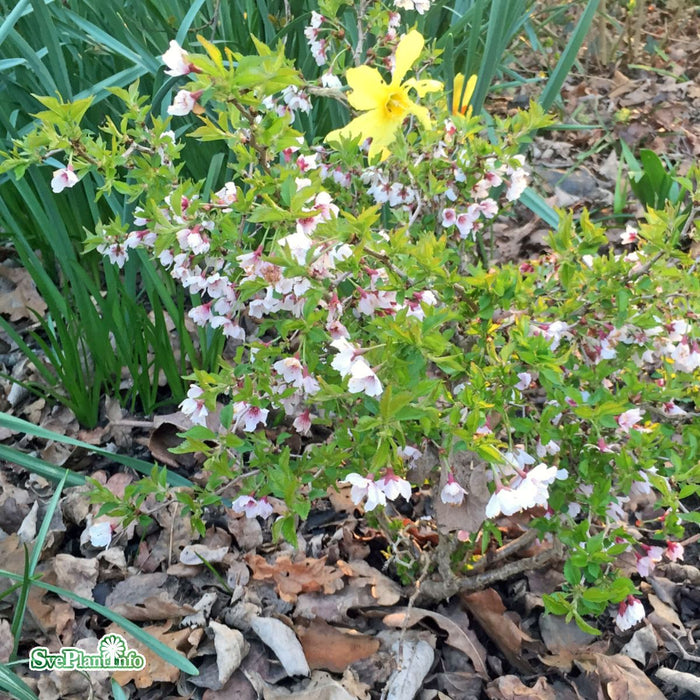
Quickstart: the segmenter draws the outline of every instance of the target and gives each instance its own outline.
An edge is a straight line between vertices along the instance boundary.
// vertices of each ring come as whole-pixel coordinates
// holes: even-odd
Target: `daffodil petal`
[[[404,82],[404,86],[408,89],[412,88],[415,89],[419,96],[422,97],[429,92],[441,91],[444,87],[442,82],[435,80],[422,80],[410,79]]]
[[[338,141],[343,138],[348,139],[353,139],[359,137],[363,139],[371,137],[375,140],[381,139],[382,135],[388,132],[391,136],[391,141],[398,125],[382,118],[380,113],[376,110],[370,110],[359,116],[354,119],[345,126],[329,133],[326,137],[326,142]]]
[[[473,95],[477,81],[477,75],[472,75],[467,82],[466,89],[464,86],[464,78],[463,74],[459,73],[455,75],[453,87],[454,92],[452,110],[455,114],[460,112],[464,113]],[[464,95],[461,94],[464,89]],[[462,108],[460,111],[460,103]]]
[[[429,110],[425,107],[418,105],[412,102],[408,110],[411,114],[415,115],[425,129],[429,129],[431,126],[431,122]]]
[[[418,31],[413,30],[402,38],[397,47],[395,55],[395,66],[392,75],[392,85],[396,86],[400,84],[408,71],[418,58],[424,46],[424,38]]]
[[[347,83],[353,90],[347,95],[350,106],[358,110],[366,110],[375,109],[385,102],[388,86],[376,69],[364,66],[348,69],[346,76]]]

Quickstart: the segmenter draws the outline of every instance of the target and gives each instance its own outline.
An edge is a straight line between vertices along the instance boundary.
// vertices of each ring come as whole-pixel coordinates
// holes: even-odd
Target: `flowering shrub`
[[[536,528],[542,540],[556,538],[567,548],[564,589],[546,599],[548,610],[571,615],[588,630],[583,617],[619,603],[617,622],[622,630],[641,619],[633,581],[616,570],[624,552],[635,554],[639,576],[648,575],[660,558],[678,559],[683,520],[693,520],[680,501],[698,490],[698,425],[694,415],[700,354],[695,325],[700,297],[693,262],[680,245],[690,227],[687,211],[649,212],[622,254],[610,249],[605,232],[584,214],[577,225],[565,214],[547,255],[521,264],[489,265],[485,236],[493,219],[517,201],[528,181],[522,147],[549,119],[537,107],[494,122],[491,140],[465,105],[475,84],[460,77],[460,100],[448,98],[436,80],[414,77],[436,58],[415,30],[400,36],[398,14],[378,33],[379,13],[369,17],[379,41],[364,63],[344,71],[337,61],[315,84],[306,81],[282,52],[258,43],[258,56],[242,56],[200,39],[205,53],[186,53],[173,41],[162,57],[169,75],[183,78],[165,120],[154,115],[137,88],[113,91],[126,105],[119,125],[108,119],[100,136],[80,129],[80,117],[90,102],[67,105],[46,97],[41,127],[19,144],[2,168],[20,170],[52,153],[65,152],[65,168],[54,173],[54,190],[75,186],[89,172],[99,180],[98,193],[121,192],[135,206],[131,218],[105,221],[86,242],[121,267],[133,248],[145,248],[193,297],[192,322],[222,330],[229,340],[229,358],[216,373],[197,372],[181,409],[194,423],[179,450],[205,453],[204,478],[193,492],[177,492],[203,533],[204,509],[230,497],[233,509],[250,517],[274,517],[273,532],[295,542],[297,522],[328,489],[348,484],[352,500],[368,513],[421,490],[457,509],[479,501],[478,526],[440,537],[467,564],[499,536],[498,518],[517,515],[522,526]],[[185,136],[193,141],[219,141],[228,157],[229,176],[225,183],[183,181],[178,166]],[[297,128],[317,100],[345,100],[361,114],[312,145]],[[317,64],[324,65],[340,35],[327,19],[314,12],[306,35]],[[453,466],[467,454],[489,494],[478,493]],[[652,494],[658,508],[633,507],[638,522],[631,524],[629,503]],[[165,486],[153,478],[149,487],[165,498]],[[132,509],[135,518],[145,495],[143,488]]]

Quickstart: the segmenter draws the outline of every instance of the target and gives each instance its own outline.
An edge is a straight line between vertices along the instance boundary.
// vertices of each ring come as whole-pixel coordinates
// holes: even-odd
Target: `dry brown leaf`
[[[146,663],[142,670],[115,671],[112,677],[122,687],[133,680],[137,688],[148,688],[155,682],[175,683],[178,679],[180,672],[177,668],[164,660],[144,645],[139,642],[117,625],[113,623],[105,630],[105,634],[116,633],[123,635],[129,649],[138,651],[146,657]],[[182,652],[186,655],[191,654],[196,638],[191,636],[190,628],[169,632],[172,623],[168,622],[160,626],[150,626],[143,628],[146,632],[173,649]]]
[[[339,630],[320,619],[316,618],[307,626],[298,625],[295,629],[302,645],[307,662],[312,670],[322,669],[336,673],[342,673],[350,665],[356,661],[373,655],[379,648],[380,644],[378,640],[363,634],[352,634]]]
[[[52,562],[56,578],[57,585],[89,600],[93,599],[92,591],[96,584],[100,565],[96,559],[90,559],[78,558],[68,554],[61,553],[56,555]],[[66,600],[75,608],[85,608],[85,605],[72,599]]]
[[[218,680],[221,685],[225,684],[230,678],[234,671],[238,669],[243,659],[247,654],[249,650],[249,646],[240,631],[214,621],[210,621],[210,627],[214,633],[214,638],[217,661]]]
[[[485,519],[485,509],[490,496],[487,484],[488,464],[474,453],[468,452],[457,452],[450,456],[450,462],[455,478],[467,491],[467,495],[461,505],[454,505],[443,503],[442,499],[435,499],[434,504],[438,529],[442,532],[449,532],[457,530],[464,530],[471,533],[479,530]],[[447,474],[443,474],[438,487],[438,492],[444,487],[447,481]]]
[[[383,624],[394,627],[413,626],[427,617],[431,619],[442,629],[447,633],[447,644],[463,652],[471,661],[477,673],[483,678],[489,680],[489,675],[485,665],[486,657],[486,651],[472,631],[470,635],[454,622],[442,614],[419,608],[404,608],[396,611],[384,617]]]
[[[643,671],[638,668],[632,660],[625,656],[618,654],[609,656],[602,654],[596,654],[588,659],[595,667],[601,686],[606,697],[610,700],[665,700],[665,697],[646,675]]]
[[[544,677],[540,677],[532,688],[530,688],[521,682],[516,676],[508,675],[498,678],[487,686],[486,690],[487,696],[493,700],[557,700],[556,692],[548,683]]]
[[[577,648],[586,647],[595,640],[594,636],[582,631],[573,620],[568,622],[563,616],[544,614],[540,616],[539,623],[541,636],[543,641],[549,652],[555,654],[566,650],[571,651]]]
[[[161,588],[165,584],[167,577],[163,572],[152,574],[143,574],[132,576],[118,583],[107,597],[106,604],[110,609],[132,621],[145,621],[162,620],[177,617],[183,617],[197,612],[191,605],[182,605],[176,602],[170,592]]]
[[[672,628],[676,627],[681,630],[686,630],[678,615],[670,606],[660,600],[656,595],[649,593],[647,597],[654,610],[653,612],[648,615],[648,620],[656,627]]]
[[[506,609],[498,593],[493,589],[487,589],[470,594],[462,594],[461,599],[485,632],[499,648],[513,666],[526,673],[533,673],[530,664],[521,655],[522,641],[531,641],[510,618],[505,615]]]
[[[176,469],[193,469],[198,462],[194,453],[174,454],[170,450],[181,445],[184,439],[178,435],[191,427],[191,422],[184,413],[179,412],[168,416],[162,416],[158,418],[167,418],[171,420],[161,420],[149,437],[148,448],[155,459],[164,464]]]
[[[402,591],[399,585],[363,560],[358,560],[347,562],[339,560],[336,565],[344,575],[351,577],[351,585],[361,587],[370,585],[370,592],[377,605],[393,605],[400,599]]]
[[[294,603],[300,593],[322,591],[327,594],[333,593],[343,587],[342,577],[343,573],[338,569],[325,565],[326,557],[318,559],[310,558],[302,558],[296,561],[286,555],[278,556],[274,563],[270,564],[261,556],[254,554],[249,554],[244,557],[253,572],[253,578],[257,580],[272,581],[276,584],[277,591],[281,598],[287,602]]]
[[[47,309],[46,304],[38,292],[29,272],[23,268],[14,268],[4,265],[0,265],[0,314],[9,316],[10,321],[16,322],[21,319],[36,320],[36,315],[31,311],[36,311],[39,317],[43,317]]]
[[[229,546],[224,546],[215,548],[211,548],[203,544],[191,544],[184,547],[180,554],[180,563],[192,566],[200,565],[205,562],[211,563],[220,563],[229,552]]]
[[[8,662],[14,646],[14,640],[11,631],[11,626],[9,621],[4,619],[0,619],[0,664],[5,664]]]
[[[228,530],[235,539],[239,549],[246,552],[254,550],[263,543],[263,537],[261,525],[256,518],[241,517],[237,515],[230,509],[226,509],[226,522]]]

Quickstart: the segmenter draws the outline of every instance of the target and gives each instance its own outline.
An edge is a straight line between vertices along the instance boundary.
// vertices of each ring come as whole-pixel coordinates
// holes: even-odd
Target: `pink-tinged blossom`
[[[258,516],[264,519],[268,518],[273,513],[273,509],[266,497],[257,500],[251,496],[241,495],[231,505],[231,509],[237,513],[244,513],[247,519],[252,519]]]
[[[683,560],[684,554],[684,549],[683,545],[677,542],[667,542],[667,547],[664,553],[667,559],[673,562],[675,562],[679,560]]]
[[[201,91],[193,92],[184,89],[177,92],[173,100],[173,104],[167,108],[167,112],[172,116],[184,116],[192,112],[198,100],[202,93]]]
[[[373,510],[379,505],[386,506],[386,496],[384,492],[370,476],[366,478],[356,473],[349,473],[342,483],[347,483],[351,484],[351,498],[354,504],[358,505],[366,498],[364,508],[367,512]]]
[[[58,169],[53,172],[51,183],[50,182],[53,193],[59,193],[76,185],[80,180],[73,170],[72,166],[69,165],[67,168]]]
[[[628,245],[634,243],[638,241],[638,230],[628,223],[620,239],[620,243],[624,245]]]
[[[210,319],[209,323],[212,328],[221,328],[225,336],[242,342],[246,340],[246,334],[244,328],[239,325],[238,323],[227,316],[214,316]]]
[[[410,500],[412,490],[411,483],[395,474],[390,467],[383,477],[379,479],[375,482],[378,488],[383,491],[387,499],[392,501],[401,496],[407,501]]]
[[[481,202],[477,205],[478,209],[481,213],[487,219],[492,219],[497,215],[498,211],[498,205],[494,200],[490,198],[486,198]]]
[[[130,231],[124,242],[124,248],[135,248],[140,246],[149,247],[153,247],[157,238],[156,233],[147,229]]]
[[[537,506],[547,507],[549,495],[549,487],[556,479],[567,479],[568,473],[564,470],[558,470],[555,466],[549,467],[545,464],[541,463],[529,471],[524,477],[518,475],[508,487],[497,487],[496,491],[491,497],[486,508],[486,517],[493,518],[500,514],[508,516],[520,511]]]
[[[229,206],[237,201],[237,191],[235,183],[227,181],[221,189],[214,193],[213,202],[211,202],[217,206]]]
[[[415,461],[422,456],[422,452],[416,448],[407,444],[405,447],[398,447],[396,451],[398,456],[405,462],[411,463]]]
[[[409,11],[413,10],[422,15],[430,9],[430,0],[394,0],[395,7]]]
[[[213,316],[211,308],[213,302],[209,302],[192,308],[188,313],[188,315],[196,325],[201,326],[207,325]]]
[[[555,321],[551,323],[531,326],[531,333],[534,335],[543,335],[550,343],[550,347],[552,351],[556,351],[558,348],[562,339],[568,336],[569,326],[566,322],[560,321]]]
[[[687,415],[687,412],[682,408],[677,405],[672,401],[666,402],[661,405],[661,410],[665,415],[670,416],[680,416]]]
[[[295,261],[303,266],[306,262],[307,255],[312,246],[313,242],[304,230],[304,225],[297,228],[297,232],[289,235],[279,240],[279,244],[287,248]],[[315,217],[311,218],[315,221]]]
[[[619,604],[618,612],[615,618],[615,622],[621,631],[626,631],[634,627],[645,618],[645,611],[641,602],[630,594],[627,599]]]
[[[501,514],[508,516],[532,506],[530,502],[531,498],[523,499],[523,492],[507,487],[500,487],[494,492],[488,502],[485,511],[486,518],[494,518]]]
[[[541,459],[548,455],[555,455],[559,453],[560,449],[559,445],[554,440],[550,440],[547,444],[543,444],[539,439],[536,446],[536,452],[537,456]]]
[[[350,343],[344,338],[338,338],[329,344],[340,352],[337,356],[336,354],[331,362],[331,367],[340,373],[341,377],[344,377],[351,373],[351,368],[353,363],[359,355],[359,349],[354,345]]]
[[[256,430],[258,425],[262,423],[264,425],[267,419],[269,411],[256,406],[252,405],[244,401],[234,403],[233,408],[235,423],[234,430],[241,426],[245,432],[252,432]]]
[[[186,399],[182,401],[179,407],[182,412],[189,417],[194,424],[205,425],[208,412],[203,397],[204,391],[198,385],[194,385],[189,388]]]
[[[697,341],[690,342],[686,335],[678,344],[671,354],[671,358],[673,362],[674,369],[687,373],[693,373],[700,365],[700,346]]]
[[[174,77],[187,75],[191,72],[199,72],[197,68],[191,64],[188,58],[188,53],[179,45],[177,41],[173,40],[169,42],[169,48],[161,57],[161,59],[168,69],[165,73]]]
[[[293,85],[290,85],[282,91],[282,96],[289,109],[295,112],[296,111],[309,112],[311,109],[311,103],[307,94],[303,90],[298,87]]]
[[[454,209],[450,208],[447,208],[442,211],[442,225],[444,228],[448,228],[456,224],[457,215]]]
[[[295,357],[289,357],[278,361],[273,364],[273,369],[283,376],[284,381],[298,387],[303,379],[303,366],[299,359]]]
[[[617,521],[624,522],[627,516],[623,508],[623,507],[630,499],[626,496],[620,496],[615,496],[616,502],[611,502],[606,509],[606,516],[609,521]]]
[[[656,564],[661,560],[664,553],[664,549],[658,546],[641,545],[645,552],[644,556],[637,555],[637,560],[636,564],[638,573],[642,576],[646,577],[652,572]]]
[[[295,430],[300,434],[306,436],[310,434],[312,423],[310,411],[307,409],[294,419],[293,424],[292,424]]]
[[[503,457],[505,464],[512,468],[517,472],[523,472],[526,467],[535,464],[535,459],[521,447],[517,447],[512,451],[506,452]]]
[[[111,542],[113,530],[111,522],[106,520],[94,523],[87,529],[87,531],[91,545],[96,548],[103,548],[108,547]]]
[[[342,88],[342,84],[339,78],[329,71],[325,71],[321,76],[321,85],[326,88],[339,90]]]
[[[633,429],[637,429],[643,417],[642,410],[634,408],[626,411],[615,418],[621,432],[628,433]]]
[[[112,264],[116,264],[119,268],[123,267],[128,258],[127,248],[123,244],[115,242],[110,244],[99,244],[96,249],[102,254],[107,256]]]
[[[371,397],[375,397],[381,395],[383,391],[383,387],[378,377],[368,364],[363,358],[359,358],[351,365],[350,370],[351,376],[348,383],[348,391],[351,393],[358,393],[362,392]]]
[[[511,202],[518,200],[526,188],[527,186],[527,172],[523,169],[517,169],[512,172],[510,183],[506,192],[506,199]]]
[[[528,372],[523,372],[517,374],[519,381],[515,386],[515,388],[521,391],[527,390],[532,382],[532,375]]]
[[[442,489],[440,497],[443,503],[453,505],[461,505],[467,492],[455,479],[451,471],[448,475],[447,482]]]
[[[459,231],[460,237],[461,239],[465,239],[471,236],[475,228],[475,223],[479,217],[479,212],[475,205],[469,205],[468,212],[457,215],[456,220],[456,225]]]

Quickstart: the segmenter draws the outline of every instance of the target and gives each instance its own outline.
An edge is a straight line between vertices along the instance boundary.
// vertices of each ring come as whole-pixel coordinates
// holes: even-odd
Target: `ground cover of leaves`
[[[518,518],[500,521],[504,545],[487,553],[477,570],[480,586],[465,586],[451,597],[440,596],[439,574],[418,571],[419,586],[401,584],[395,561],[401,555],[352,503],[347,492],[329,494],[299,530],[299,548],[273,543],[267,523],[224,510],[210,513],[205,537],[194,534],[176,502],[146,503],[155,521],[148,529],[114,527],[110,548],[93,547],[88,529],[101,520],[85,486],[67,489],[53,518],[39,568],[44,580],[105,605],[188,657],[200,670],[200,676],[189,679],[127,635],[128,645],[147,656],[144,670],[113,675],[131,698],[166,698],[319,700],[522,698],[537,700],[589,698],[678,700],[700,696],[698,641],[700,637],[700,535],[688,534],[684,564],[661,564],[642,586],[647,617],[635,630],[620,634],[611,616],[598,621],[603,634],[594,638],[560,618],[543,614],[542,595],[554,590],[562,578],[558,551],[531,538]],[[565,87],[563,121],[593,126],[587,130],[551,131],[535,140],[530,158],[536,188],[555,206],[592,209],[599,218],[611,216],[619,167],[619,141],[665,154],[683,170],[700,154],[700,47],[697,20],[683,23],[663,9],[652,9],[644,30],[649,41],[665,39],[662,54],[646,55],[646,69],[586,60],[587,75],[574,74]],[[168,453],[185,424],[183,415],[158,416],[152,420],[126,414],[113,399],[106,398],[100,428],[82,431],[68,409],[53,407],[6,380],[0,408],[57,432],[150,460],[156,459],[196,480],[198,464],[191,456]],[[20,573],[52,493],[52,484],[7,462],[0,466],[0,567]],[[26,657],[32,645],[77,646],[92,651],[103,634],[122,631],[84,607],[33,588],[20,641],[20,657]],[[3,431],[0,439],[44,459],[94,477],[118,496],[134,476],[115,464],[81,450]],[[405,523],[398,541],[425,564],[446,519],[461,517],[417,490],[409,503],[398,502]],[[15,265],[8,249],[0,262],[0,313],[25,332],[44,309],[27,273]],[[518,218],[495,223],[492,254],[496,260],[524,260],[543,253],[547,226],[523,209]],[[15,667],[42,699],[111,697],[110,674],[55,671],[32,674]],[[32,378],[32,369],[7,337],[0,338],[0,363],[16,379]],[[17,595],[0,598],[0,662],[6,662],[14,644],[9,626]],[[528,99],[527,92],[512,90],[492,98],[490,109],[506,113]],[[650,515],[651,503],[634,499],[627,504],[630,520]],[[523,53],[521,69],[535,74],[542,68],[537,57]],[[630,197],[626,213],[641,213]],[[0,592],[11,584],[0,578]]]

